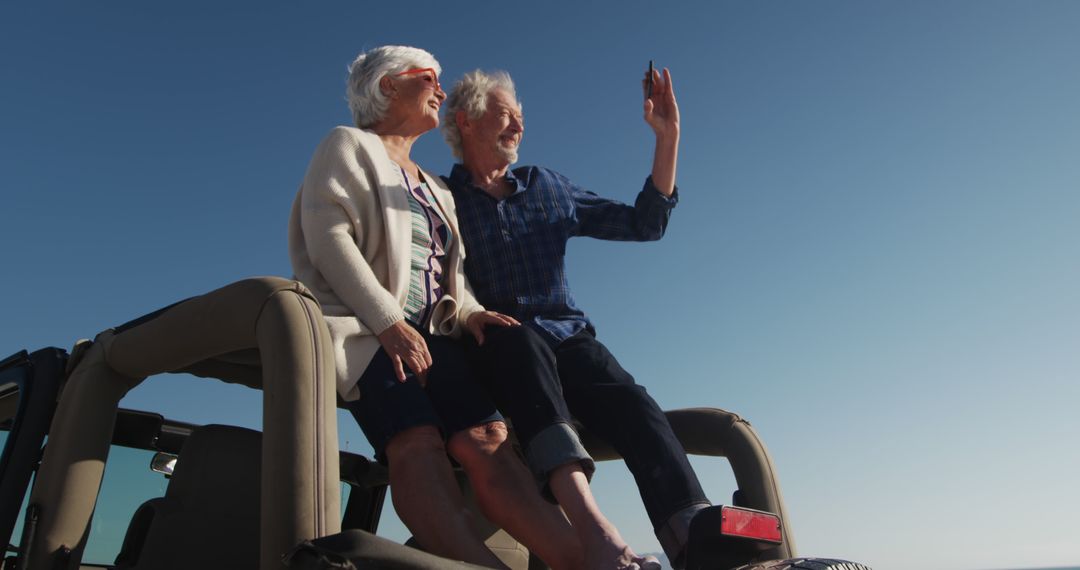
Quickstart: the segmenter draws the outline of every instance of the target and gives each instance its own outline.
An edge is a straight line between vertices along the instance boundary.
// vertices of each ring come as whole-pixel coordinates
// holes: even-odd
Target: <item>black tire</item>
[[[858,563],[835,559],[815,558],[795,558],[783,560],[776,560],[750,564],[738,567],[732,570],[872,570],[869,566]]]

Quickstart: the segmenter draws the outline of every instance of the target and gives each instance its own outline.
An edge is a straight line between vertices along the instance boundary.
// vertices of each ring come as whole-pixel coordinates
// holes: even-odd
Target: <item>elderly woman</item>
[[[356,127],[336,127],[317,147],[291,212],[289,235],[290,258],[297,278],[311,289],[320,302],[335,346],[338,390],[382,462],[388,464],[395,510],[425,549],[435,554],[492,567],[503,567],[471,529],[447,453],[465,468],[482,512],[556,568],[579,568],[584,558],[577,536],[559,511],[538,496],[530,476],[507,442],[506,423],[476,383],[459,343],[451,339],[467,329],[481,342],[484,325],[517,325],[512,318],[484,310],[471,295],[462,272],[463,252],[453,199],[439,178],[425,173],[409,156],[416,139],[439,124],[439,109],[446,96],[439,83],[440,66],[431,54],[412,47],[384,46],[359,55],[350,68],[347,97]]]

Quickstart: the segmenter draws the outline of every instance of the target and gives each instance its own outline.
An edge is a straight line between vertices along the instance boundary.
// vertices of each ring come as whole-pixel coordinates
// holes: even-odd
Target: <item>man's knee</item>
[[[508,430],[506,424],[501,421],[494,421],[474,426],[455,434],[448,440],[448,450],[451,456],[464,466],[477,460],[492,456],[499,452],[503,447],[508,438]]]
[[[522,325],[520,326],[498,327],[486,327],[485,332],[485,347],[501,351],[508,351],[514,353],[528,353],[543,354],[551,351],[544,339],[530,327]]]
[[[613,382],[571,386],[566,391],[566,399],[570,412],[590,430],[603,429],[597,424],[605,424],[625,426],[654,421],[663,416],[664,412],[644,387],[631,381],[630,383]]]
[[[435,454],[446,455],[446,448],[440,432],[435,426],[425,425],[407,429],[394,435],[387,444],[385,450],[387,458],[392,465],[396,459],[410,458]]]
[[[621,383],[619,384],[612,384],[610,392],[614,398],[627,405],[632,405],[635,407],[657,407],[655,401],[644,386],[634,383]]]

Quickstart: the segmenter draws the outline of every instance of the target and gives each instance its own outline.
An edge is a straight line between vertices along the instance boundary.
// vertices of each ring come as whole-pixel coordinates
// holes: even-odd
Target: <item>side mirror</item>
[[[170,478],[172,476],[178,456],[162,452],[157,452],[153,457],[150,464],[150,469],[155,472],[163,474],[166,478]]]

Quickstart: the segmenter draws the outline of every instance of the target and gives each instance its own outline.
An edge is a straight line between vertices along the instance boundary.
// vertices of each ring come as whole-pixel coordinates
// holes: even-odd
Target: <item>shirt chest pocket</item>
[[[517,208],[515,221],[519,226],[516,230],[528,233],[538,233],[548,236],[559,236],[563,239],[569,238],[569,231],[573,223],[573,209],[571,205],[548,201],[531,201]]]
[[[534,273],[552,263],[556,263],[564,254],[570,226],[557,209],[535,204],[517,204],[518,207],[504,210],[499,237],[506,246],[506,250],[518,263],[525,264],[532,268],[527,273]]]

